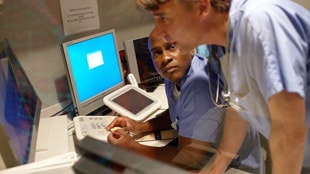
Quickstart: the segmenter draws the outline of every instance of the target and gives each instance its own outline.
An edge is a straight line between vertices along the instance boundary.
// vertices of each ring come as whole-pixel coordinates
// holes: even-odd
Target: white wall
[[[135,0],[98,0],[100,23],[100,28],[99,30],[76,34],[65,37],[63,32],[61,14],[59,0],[4,0],[4,2],[0,7],[0,39],[4,38],[8,38],[18,58],[21,62],[34,86],[43,102],[43,108],[50,106],[63,101],[70,100],[71,97],[66,79],[64,67],[62,51],[60,45],[64,41],[73,38],[92,33],[111,29],[115,29],[119,49],[123,49],[123,41],[148,35],[153,26],[153,20],[152,16],[145,12],[138,10],[135,5]]]

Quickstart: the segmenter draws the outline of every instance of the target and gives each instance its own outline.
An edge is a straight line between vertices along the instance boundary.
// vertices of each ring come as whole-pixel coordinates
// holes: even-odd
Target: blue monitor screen
[[[15,157],[19,164],[23,164],[34,161],[35,148],[37,136],[37,131],[40,115],[41,106],[41,102],[28,78],[23,69],[10,48],[7,48],[4,53],[5,58],[0,59],[0,83],[1,81],[0,90],[0,122],[5,130],[10,142],[9,143]]]
[[[109,33],[107,34],[96,37],[80,42],[70,45],[67,48],[68,53],[71,64],[72,71],[75,84],[76,85],[77,95],[79,102],[83,102],[94,96],[95,96],[104,91],[121,82],[122,82],[122,74],[121,70],[119,66],[118,56],[114,41],[113,33]]]
[[[115,29],[105,31],[81,37],[62,43],[64,53],[66,72],[75,109],[75,115],[84,115],[96,113],[99,109],[104,109],[103,97],[107,95],[111,92],[125,85],[124,82],[121,60],[118,53],[115,34]]]

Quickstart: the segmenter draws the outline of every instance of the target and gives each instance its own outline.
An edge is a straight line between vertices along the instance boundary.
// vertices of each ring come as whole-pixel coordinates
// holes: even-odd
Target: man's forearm
[[[170,163],[172,163],[172,159],[175,157],[178,152],[178,148],[175,146],[170,146],[158,147],[148,146],[137,143],[135,145],[130,147],[129,150],[130,150],[148,157],[165,162]]]
[[[166,129],[171,128],[170,123],[171,125],[171,121],[170,119],[168,110],[166,111],[161,115],[157,116],[157,117],[150,120],[144,123],[143,124],[143,130],[147,131],[162,130]]]
[[[272,123],[272,127],[269,140],[269,144],[271,153],[272,165],[272,174],[300,174],[304,155],[304,151],[305,145],[306,140],[307,130],[305,122],[305,100],[295,93],[290,93],[286,91],[283,91],[271,97],[269,101],[269,107]]]
[[[226,152],[226,154],[236,154],[240,148],[242,144],[248,130],[249,125],[248,122],[241,118],[237,112],[230,107],[226,111],[224,121],[224,126],[222,139],[219,147],[222,152],[222,153]]]
[[[223,132],[223,134],[219,147],[218,151],[215,156],[215,158],[212,165],[208,168],[205,170],[211,170],[215,172],[215,173],[219,173],[224,172],[230,163],[236,155],[243,142],[243,141],[248,129],[248,122],[242,119],[232,108],[228,108],[226,111],[225,116]],[[203,171],[200,173],[204,173]]]
[[[300,125],[294,128],[279,128],[278,126],[274,126],[279,123],[273,123],[271,132],[269,140],[269,144],[271,153],[272,165],[272,174],[300,174],[304,155],[304,151],[306,138],[306,130],[304,125]]]

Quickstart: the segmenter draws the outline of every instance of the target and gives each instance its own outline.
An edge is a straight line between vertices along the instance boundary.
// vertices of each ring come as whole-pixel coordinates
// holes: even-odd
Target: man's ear
[[[193,57],[196,51],[195,50],[194,48],[190,53],[191,57]]]
[[[198,0],[197,4],[198,6],[199,15],[203,15],[209,13],[211,7],[211,3],[210,1],[212,0]]]

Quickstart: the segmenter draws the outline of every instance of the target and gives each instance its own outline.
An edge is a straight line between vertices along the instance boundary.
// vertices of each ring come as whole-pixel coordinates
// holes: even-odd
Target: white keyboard
[[[110,131],[108,131],[104,128],[108,125],[118,116],[77,116],[73,118],[73,119],[75,131],[78,141],[79,140],[83,139],[86,135],[90,136],[99,140],[105,141],[106,143],[107,139],[108,134],[109,136]]]
[[[74,126],[76,134],[78,140],[82,140],[87,135],[97,139],[103,141],[107,142],[107,136],[111,133],[104,128],[109,125],[117,116],[77,116],[73,118]],[[165,130],[146,133],[141,134],[137,135],[132,135],[132,137],[136,140],[134,141],[142,142],[146,141],[163,140],[171,140],[177,137],[177,132],[173,129],[168,129],[170,130]],[[113,131],[120,128],[119,127],[115,127],[111,130]]]

